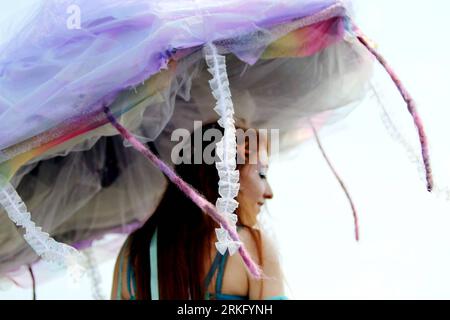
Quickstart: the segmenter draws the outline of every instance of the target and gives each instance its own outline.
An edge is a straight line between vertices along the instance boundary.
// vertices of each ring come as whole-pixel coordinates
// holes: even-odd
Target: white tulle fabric
[[[219,54],[217,49],[211,42],[204,47],[205,58],[208,68],[208,72],[214,77],[209,82],[213,95],[217,102],[214,110],[219,114],[220,118],[218,121],[219,125],[224,128],[224,135],[220,141],[216,144],[216,154],[220,160],[215,163],[219,174],[219,181],[218,185],[220,197],[216,200],[216,207],[219,213],[223,214],[233,228],[236,229],[237,216],[234,212],[238,206],[238,202],[234,199],[237,195],[239,190],[239,172],[236,168],[236,129],[234,123],[234,110],[226,67],[226,61],[225,57]],[[242,242],[232,240],[227,230],[222,227],[216,229],[216,233],[218,240],[215,244],[218,251],[223,255],[228,250],[230,255],[236,253]]]

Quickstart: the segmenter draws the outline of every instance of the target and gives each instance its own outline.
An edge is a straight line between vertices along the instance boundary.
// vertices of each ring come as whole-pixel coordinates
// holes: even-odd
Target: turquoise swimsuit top
[[[229,255],[228,251],[223,255],[218,252],[217,253],[210,269],[205,279],[205,288],[207,288],[217,269],[218,269],[218,274],[216,280],[215,293],[211,293],[207,292],[205,295],[205,300],[209,300],[213,299],[218,300],[248,300],[249,296],[232,295],[221,293],[225,266]],[[150,280],[150,287],[152,300],[159,300],[158,272],[157,267],[157,228],[152,237],[150,244],[150,267],[151,271]],[[127,274],[127,281],[128,291],[130,294],[130,300],[136,300],[135,294],[136,282],[135,276],[130,261],[128,261]],[[117,299],[121,300],[122,282],[122,274],[124,255],[122,254],[121,256],[119,272],[118,278]],[[287,300],[287,296],[275,296],[273,297],[267,298],[267,300]]]

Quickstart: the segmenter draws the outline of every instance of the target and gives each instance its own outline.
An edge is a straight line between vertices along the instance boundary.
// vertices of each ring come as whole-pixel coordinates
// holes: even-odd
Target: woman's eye
[[[263,173],[259,173],[260,178],[262,179],[266,179],[266,175]]]

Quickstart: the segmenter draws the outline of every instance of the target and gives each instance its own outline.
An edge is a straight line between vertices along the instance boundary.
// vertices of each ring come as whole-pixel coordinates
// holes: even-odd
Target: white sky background
[[[354,239],[352,214],[345,196],[313,141],[307,141],[293,154],[272,164],[268,177],[275,195],[268,205],[270,217],[266,217],[276,232],[291,297],[298,299],[450,299],[450,203],[428,194],[415,166],[402,146],[391,139],[380,118],[380,108],[369,99],[344,121],[320,132],[323,146],[349,189],[359,212],[361,240],[358,244]],[[450,120],[448,75],[450,71],[447,14],[450,10],[450,3],[446,0],[431,0],[426,2],[414,0],[378,1],[354,0],[358,23],[367,35],[374,40],[416,100],[430,140],[432,163],[436,180],[440,188],[450,185],[450,131],[446,122]],[[383,98],[390,102],[386,106],[396,124],[418,152],[417,140],[412,121],[392,82],[382,72],[376,82],[384,88]],[[63,276],[49,282],[37,285],[38,299],[92,299],[91,284],[87,278],[76,288]],[[110,296],[113,260],[102,263],[99,270],[102,278],[101,292],[105,298]],[[15,10],[36,1],[30,0],[15,0],[13,5],[3,0],[0,5],[0,19],[15,17]],[[31,299],[31,289],[5,288],[0,293],[0,299]],[[0,36],[6,37],[4,30],[0,30]]]

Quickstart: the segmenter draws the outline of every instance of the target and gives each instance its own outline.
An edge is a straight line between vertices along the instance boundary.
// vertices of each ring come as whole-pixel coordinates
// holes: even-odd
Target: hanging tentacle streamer
[[[380,95],[376,90],[373,85],[371,85],[372,91],[375,98],[380,109],[380,117],[383,124],[391,138],[398,143],[403,147],[409,159],[416,167],[420,177],[421,181],[426,182],[426,177],[424,173],[424,169],[423,164],[421,160],[420,155],[416,154],[414,149],[408,142],[395,125],[393,120],[387,111]]]
[[[74,248],[68,245],[56,241],[35,224],[31,219],[31,214],[29,213],[25,204],[11,184],[7,183],[0,191],[0,203],[4,208],[8,216],[16,225],[25,228],[25,233],[24,238],[34,251],[45,261],[59,265],[59,266],[68,268],[72,276],[78,278],[85,272],[84,263],[84,258],[82,254]]]
[[[219,212],[226,217],[231,225],[236,231],[237,216],[234,212],[238,206],[238,202],[234,199],[237,195],[239,191],[239,172],[236,168],[236,131],[233,118],[234,112],[234,107],[231,99],[231,95],[226,67],[225,57],[219,54],[216,47],[212,43],[208,43],[204,48],[204,53],[209,72],[213,77],[209,82],[213,95],[217,102],[214,109],[220,116],[218,122],[220,126],[224,128],[224,135],[216,147],[216,153],[220,160],[215,164],[220,178],[219,183],[219,198],[216,203],[216,207]],[[218,240],[215,245],[219,252],[223,255],[227,249],[232,256],[239,248],[241,243],[231,239],[225,229],[222,227],[215,230]]]
[[[348,200],[351,207],[353,214],[354,222],[355,238],[358,242],[360,238],[359,231],[359,220],[355,206],[351,196],[343,181],[332,164],[325,151],[322,145],[317,131],[311,121],[308,121],[312,129],[314,136],[319,148],[322,155],[326,161],[329,167],[338,181]]]
[[[426,183],[426,176],[424,173],[424,168],[419,154],[417,154],[415,150],[407,140],[402,133],[396,126],[393,120],[390,116],[379,94],[372,85],[372,90],[377,103],[380,107],[380,117],[383,124],[391,138],[396,142],[403,147],[406,153],[409,160],[415,167],[417,171],[422,182]],[[450,201],[450,191],[449,187],[442,187],[435,181],[433,181],[433,194],[438,198]]]
[[[432,171],[430,163],[428,141],[422,121],[417,111],[416,104],[392,68],[378,51],[371,44],[369,40],[355,24],[353,25],[356,35],[358,39],[371,53],[380,63],[388,73],[395,84],[407,105],[409,112],[413,118],[415,125],[417,129],[420,141],[422,153],[422,162],[423,160],[426,176],[427,188],[430,193],[433,189],[433,180]]]
[[[112,114],[109,108],[105,106],[104,111],[106,114],[109,121],[118,131],[135,149],[141,153],[159,169],[173,183],[189,198],[202,210],[209,215],[227,231],[232,241],[240,242],[239,236],[236,230],[230,226],[228,222],[217,210],[214,205],[208,201],[196,190],[175,173],[169,166],[160,159],[143,144],[139,140],[135,138],[131,132],[122,126]],[[254,277],[258,279],[262,278],[262,272],[258,265],[254,262],[245,247],[243,245],[239,247],[239,252],[243,260],[249,271]]]

